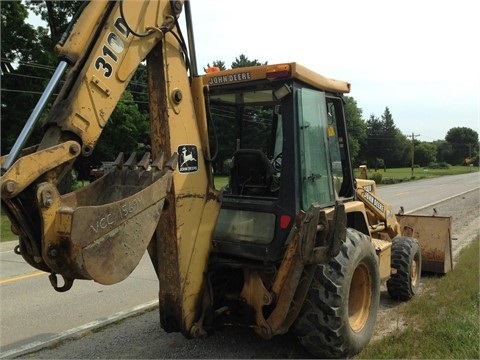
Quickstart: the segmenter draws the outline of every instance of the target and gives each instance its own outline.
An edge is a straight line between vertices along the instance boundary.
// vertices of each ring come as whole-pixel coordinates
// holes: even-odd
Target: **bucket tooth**
[[[138,162],[138,167],[142,168],[142,170],[147,171],[150,165],[150,153],[148,152],[146,152],[139,163]]]
[[[124,160],[124,153],[122,152],[120,153],[119,153],[116,159],[113,164],[113,167],[115,167],[119,169],[121,169],[122,166],[123,168]]]
[[[153,160],[151,166],[157,170],[161,169],[162,165],[164,162],[164,156],[162,152],[157,158]],[[177,159],[176,153],[173,157],[172,155],[172,159],[175,158],[175,162],[177,160],[176,157]],[[166,163],[165,167],[169,167],[168,163],[167,165]]]

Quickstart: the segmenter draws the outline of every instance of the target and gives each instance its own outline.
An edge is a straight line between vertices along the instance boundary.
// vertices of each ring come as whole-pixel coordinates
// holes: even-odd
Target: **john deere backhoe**
[[[350,92],[350,83],[324,77],[294,62],[220,71],[212,67],[202,77],[197,72],[189,1],[123,1],[86,1],[57,49],[61,63],[9,155],[1,157],[1,205],[19,238],[18,251],[27,263],[50,274],[50,282],[57,291],[68,291],[76,279],[90,279],[102,284],[114,284],[128,277],[147,250],[159,279],[159,307],[161,327],[169,332],[180,332],[187,338],[207,335],[211,330],[228,325],[250,325],[264,339],[293,330],[307,350],[319,357],[346,357],[357,353],[368,344],[375,326],[381,283],[386,281],[391,296],[407,300],[416,293],[422,264],[423,244],[435,242],[443,252],[434,253],[444,273],[451,268],[444,262],[450,255],[449,218],[431,218],[438,233],[418,232],[418,223],[401,221],[375,194],[373,181],[354,178],[350,159],[342,95]],[[77,158],[91,155],[107,121],[140,62],[147,59],[152,153],[125,158],[120,154],[111,170],[102,178],[75,192],[61,192],[61,182]],[[34,124],[66,71],[65,81],[45,121],[43,141],[35,147],[23,148]],[[228,184],[220,188],[214,184],[214,171],[228,171]],[[180,30],[179,19],[184,18],[188,36],[188,46]]]

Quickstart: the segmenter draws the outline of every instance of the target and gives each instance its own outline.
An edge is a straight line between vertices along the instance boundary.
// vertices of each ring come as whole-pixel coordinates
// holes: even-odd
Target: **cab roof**
[[[270,65],[266,65],[237,68],[221,71],[216,68],[211,68],[207,69],[207,74],[203,75],[203,83],[206,85],[214,86],[248,82],[258,80],[274,80],[284,78],[288,78],[297,79],[321,90],[337,93],[349,93],[351,85],[348,82],[325,77],[295,62]]]

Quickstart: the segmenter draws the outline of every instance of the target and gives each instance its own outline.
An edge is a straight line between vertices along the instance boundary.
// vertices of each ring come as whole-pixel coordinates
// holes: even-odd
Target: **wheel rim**
[[[411,269],[411,276],[410,274],[411,279],[411,283],[414,288],[417,284],[419,277],[419,269],[420,271],[419,262],[419,257],[416,255],[413,260],[412,262]]]
[[[362,330],[368,320],[370,309],[372,295],[370,274],[367,267],[365,264],[361,264],[355,269],[350,286],[348,306],[349,322],[350,326],[354,332],[358,332]]]

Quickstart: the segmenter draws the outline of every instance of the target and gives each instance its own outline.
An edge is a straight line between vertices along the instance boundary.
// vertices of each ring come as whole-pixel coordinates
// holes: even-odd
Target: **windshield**
[[[268,156],[273,156],[274,143],[276,134],[278,111],[274,108],[278,105],[278,101],[274,100],[273,95],[271,90],[261,90],[263,91],[240,92],[234,92],[210,96],[211,112],[219,137],[218,141],[221,147],[222,157],[230,157],[235,150],[251,148],[261,150]]]

